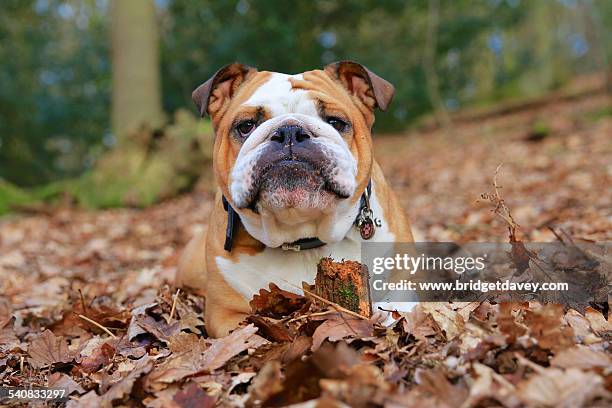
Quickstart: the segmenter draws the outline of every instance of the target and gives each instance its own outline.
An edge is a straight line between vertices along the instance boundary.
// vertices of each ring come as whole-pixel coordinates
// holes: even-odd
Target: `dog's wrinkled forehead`
[[[245,106],[264,107],[272,118],[273,117],[291,113],[297,113],[312,116],[317,116],[317,107],[315,101],[309,96],[308,92],[302,89],[293,87],[294,81],[299,80],[303,80],[303,74],[291,75],[280,73],[272,73],[267,81],[257,89],[243,105]]]

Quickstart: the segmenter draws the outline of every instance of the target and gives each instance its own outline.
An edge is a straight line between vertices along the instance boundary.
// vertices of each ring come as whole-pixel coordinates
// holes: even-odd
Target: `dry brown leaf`
[[[328,339],[333,342],[350,337],[359,339],[373,336],[374,329],[372,321],[362,319],[358,319],[341,313],[337,313],[332,315],[327,315],[325,320],[321,325],[317,327],[313,335],[312,351],[316,351],[324,341]]]
[[[19,347],[21,344],[18,338],[12,325],[8,325],[0,330],[0,350],[5,351],[9,351],[16,347]]]
[[[158,367],[149,377],[149,381],[170,383],[186,377],[202,373],[211,372],[221,367],[229,360],[233,357],[250,348],[255,349],[269,342],[255,334],[258,329],[252,324],[245,327],[239,328],[223,338],[209,340],[210,346],[204,350],[200,349],[196,349],[177,356],[171,357]]]
[[[103,404],[101,399],[93,389],[87,393],[88,394],[83,395],[77,399],[72,399],[67,402],[66,408],[105,408],[111,406],[107,404]]]
[[[250,315],[246,320],[250,323],[254,324],[259,329],[259,333],[265,338],[272,341],[281,342],[287,342],[292,341],[292,337],[289,332],[287,328],[281,324],[276,322],[269,318],[266,318],[255,315]]]
[[[98,347],[93,350],[90,355],[86,355],[81,361],[80,364],[81,370],[85,373],[92,373],[98,370],[109,363],[113,358],[115,354],[115,349],[109,342],[105,342]]]
[[[47,387],[54,388],[66,390],[66,395],[69,395],[76,391],[77,393],[81,394],[86,393],[82,386],[75,382],[72,378],[67,375],[62,373],[57,372],[50,375],[47,380]]]
[[[538,311],[527,310],[525,313],[525,324],[529,329],[530,334],[537,339],[539,346],[545,349],[561,349],[572,345],[573,332],[571,328],[563,325],[563,305],[559,304],[547,304]]]
[[[583,346],[575,346],[561,351],[553,357],[550,363],[553,366],[564,368],[577,368],[585,370],[596,368],[608,368],[612,367],[612,359],[609,354],[599,351],[595,351]]]
[[[112,406],[113,401],[119,399],[132,392],[132,389],[136,381],[142,376],[152,370],[154,361],[147,355],[136,362],[135,368],[131,371],[117,383],[112,386],[109,390],[100,397],[102,406]]]
[[[193,333],[179,332],[178,334],[170,338],[168,346],[171,352],[175,355],[185,353],[189,351],[196,350],[206,350],[207,346],[205,339]]]
[[[191,382],[185,387],[179,391],[174,395],[173,400],[177,407],[184,408],[211,408],[215,406],[216,402],[216,398],[209,396],[195,383]]]
[[[522,336],[527,332],[527,328],[517,323],[513,310],[522,308],[522,306],[512,303],[504,302],[499,305],[499,313],[496,318],[496,321],[502,334],[506,335],[509,343],[514,343],[518,337]]]
[[[590,321],[578,312],[572,309],[571,309],[565,314],[564,318],[565,320],[573,330],[576,342],[587,344],[592,344],[601,341],[601,338],[594,333],[591,327]]]
[[[608,320],[598,311],[590,307],[585,310],[585,316],[589,322],[594,332],[600,336],[604,336],[608,334],[612,333],[612,322]]]
[[[254,325],[251,324],[245,327],[237,329],[224,338],[216,339],[212,340],[212,344],[203,354],[199,362],[202,371],[213,371],[223,366],[228,360],[244,351],[248,349],[255,349],[269,342],[255,334],[258,330]]]
[[[429,370],[417,370],[415,374],[415,380],[418,385],[417,387],[418,391],[424,394],[433,396],[438,402],[438,406],[443,407],[460,407],[468,396],[469,391],[464,385],[460,384],[453,385],[449,381],[440,368]]]
[[[535,406],[569,408],[586,406],[595,400],[600,398],[612,404],[612,395],[605,390],[603,378],[591,372],[584,372],[575,368],[571,368],[565,371],[553,368],[548,368],[531,377],[526,381],[519,383],[517,389],[517,395],[527,406]],[[602,404],[602,400],[597,401]]]
[[[8,299],[4,298],[0,298],[0,329],[7,325],[12,318],[12,308]]]
[[[283,388],[282,384],[281,365],[279,361],[274,360],[266,363],[253,379],[250,388],[249,386],[250,400],[253,403],[262,402],[267,400],[274,394],[281,392]]]
[[[251,309],[253,314],[280,319],[293,313],[301,309],[308,303],[308,299],[302,296],[281,289],[276,285],[270,282],[269,287],[270,290],[260,289],[259,294],[254,296],[250,303]]]
[[[453,308],[452,304],[437,302],[425,302],[418,305],[425,313],[429,313],[440,327],[446,334],[447,339],[450,340],[462,333],[465,327],[465,321],[462,315],[455,310]]]
[[[483,364],[476,363],[472,365],[473,374],[471,386],[470,386],[468,399],[464,402],[463,407],[468,407],[477,406],[482,401],[488,399],[493,399],[499,401],[503,401],[505,406],[510,407],[517,407],[521,403],[517,400],[515,387],[508,381],[489,367]]]
[[[152,334],[156,338],[161,341],[167,344],[171,338],[179,333],[180,329],[180,323],[176,322],[169,324],[162,320],[155,320],[153,317],[145,315],[141,315],[136,317],[135,323],[139,326],[146,332]]]
[[[55,336],[50,330],[45,330],[41,335],[31,342],[28,348],[29,360],[32,365],[39,368],[45,366],[52,365],[56,363],[69,363],[73,358],[68,349],[67,341],[63,338]]]
[[[412,335],[416,338],[421,339],[438,334],[442,336],[441,329],[437,322],[433,318],[431,314],[424,311],[422,308],[416,307],[413,311],[405,313],[401,313],[402,318],[402,325],[405,332]]]

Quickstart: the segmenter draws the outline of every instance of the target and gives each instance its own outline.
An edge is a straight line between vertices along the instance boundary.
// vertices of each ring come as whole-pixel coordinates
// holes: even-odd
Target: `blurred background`
[[[406,132],[406,137],[416,137],[414,129],[450,128],[461,118],[492,109],[502,110],[528,105],[551,94],[575,97],[612,90],[612,0],[417,0],[411,1],[317,0],[293,2],[278,0],[201,1],[179,0],[3,0],[0,17],[0,213],[35,203],[66,200],[86,207],[145,206],[189,190],[198,182],[211,182],[206,175],[213,135],[207,121],[199,120],[190,98],[191,91],[227,62],[238,61],[266,70],[296,73],[321,67],[335,60],[350,59],[361,62],[396,86],[397,94],[388,112],[378,115],[375,130],[379,134]],[[547,133],[548,124],[540,120],[531,124],[531,134]]]

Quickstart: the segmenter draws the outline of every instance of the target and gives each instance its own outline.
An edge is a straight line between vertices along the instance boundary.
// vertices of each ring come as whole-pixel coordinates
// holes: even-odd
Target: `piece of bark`
[[[314,286],[314,293],[317,295],[363,316],[368,317],[372,316],[372,309],[369,282],[369,275],[367,267],[359,262],[353,261],[334,262],[331,258],[322,258],[317,266],[317,273]]]

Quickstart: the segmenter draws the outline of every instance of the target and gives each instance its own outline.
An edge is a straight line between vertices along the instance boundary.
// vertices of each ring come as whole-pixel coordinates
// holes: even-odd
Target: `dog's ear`
[[[249,76],[257,72],[255,68],[238,63],[231,63],[221,68],[208,80],[195,89],[192,94],[192,98],[198,109],[202,117],[209,115],[215,112],[227,101],[234,95],[236,91],[245,81]]]
[[[393,85],[371,71],[361,64],[351,61],[339,61],[328,65],[323,69],[334,78],[338,79],[349,92],[359,98],[361,101],[372,109],[378,108],[383,111],[387,109],[394,95],[395,90]]]

